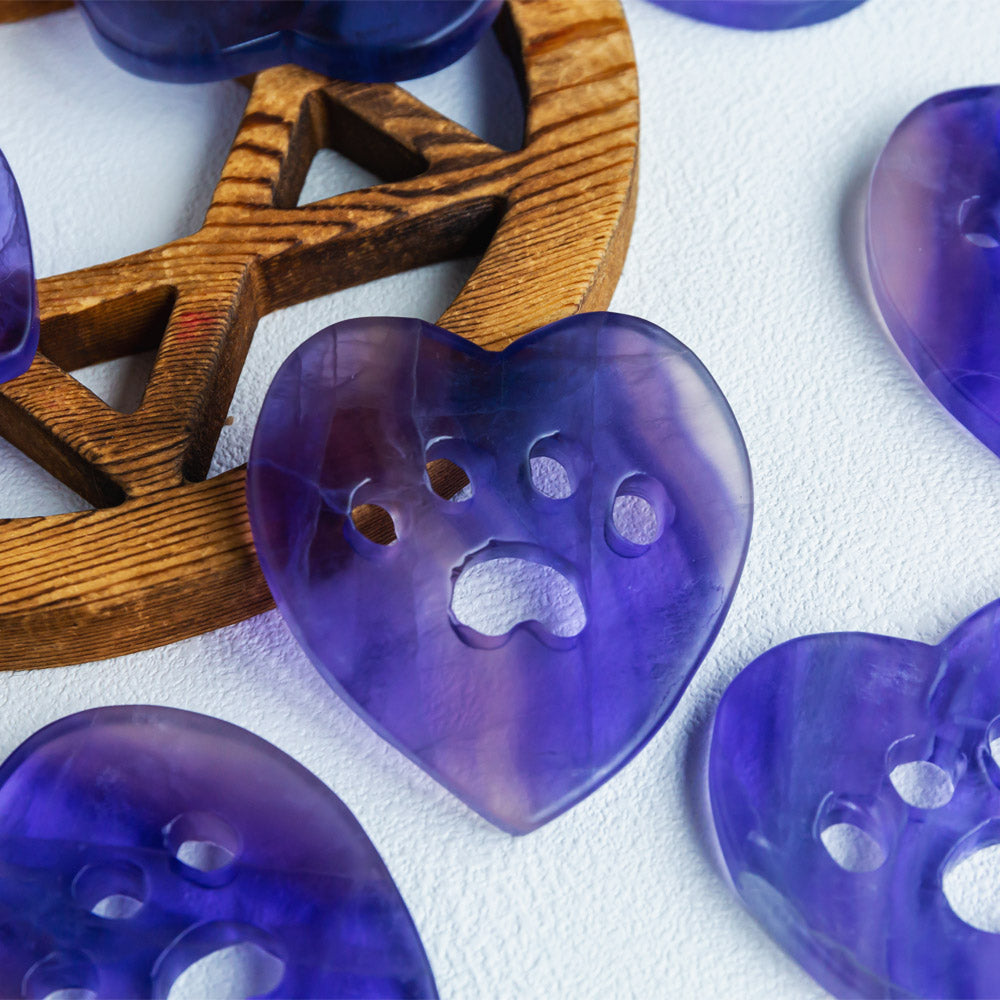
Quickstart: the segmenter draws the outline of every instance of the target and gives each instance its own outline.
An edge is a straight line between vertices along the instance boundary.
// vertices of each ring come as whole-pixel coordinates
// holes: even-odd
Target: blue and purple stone
[[[728,869],[747,906],[783,948],[824,987],[839,997],[995,997],[1000,976],[1000,936],[963,885],[962,866],[979,863],[979,853],[1000,842],[1000,742],[1000,601],[972,615],[938,646],[864,633],[837,633],[798,638],[767,651],[739,674],[726,691],[717,710],[709,760],[709,787],[715,827]]]
[[[888,329],[910,364],[938,400],[992,451],[1000,456],[1000,171],[1000,87],[981,87],[943,93],[916,107],[896,129],[879,158],[872,176],[867,213],[867,254],[873,290]]]
[[[39,340],[39,321],[36,286],[28,228],[22,200],[14,177],[6,160],[0,151],[0,384],[26,372],[34,357]]]
[[[661,7],[692,18],[719,25],[750,30],[779,30],[806,26],[839,17],[861,4],[865,0],[652,0]]]
[[[333,78],[373,82],[409,79],[436,72],[464,55],[491,25],[501,7],[501,0],[270,0],[92,0],[81,0],[80,6],[96,43],[109,58],[130,72],[147,78],[176,82],[201,82],[242,76],[291,62]]]
[[[165,997],[185,970],[211,953],[240,944],[263,952],[257,963],[272,981],[258,985],[267,996],[310,998],[423,998],[436,996],[433,978],[415,927],[386,868],[360,826],[340,800],[310,772],[270,744],[243,729],[210,717],[168,708],[130,706],[89,710],[50,724],[23,743],[0,768],[0,996]]]
[[[366,318],[336,324],[311,337],[284,362],[266,396],[251,449],[247,493],[255,544],[268,584],[292,631],[330,685],[386,739],[482,815],[512,834],[530,832],[586,797],[627,763],[662,726],[709,647],[725,616],[743,564],[751,523],[751,475],[741,435],[723,394],[693,353],[654,324],[624,315],[589,312],[544,327],[500,352],[487,352],[444,330],[415,319]],[[540,569],[568,591],[579,616],[551,621],[547,610],[481,629],[459,611],[459,593],[479,573],[499,572],[488,601],[504,607],[522,597],[516,572]],[[450,500],[436,491],[429,469],[442,460],[464,471],[469,485]],[[378,508],[394,529],[378,541],[360,531],[351,512]],[[558,490],[537,473],[542,464],[562,470]],[[645,518],[624,516],[639,507]]]

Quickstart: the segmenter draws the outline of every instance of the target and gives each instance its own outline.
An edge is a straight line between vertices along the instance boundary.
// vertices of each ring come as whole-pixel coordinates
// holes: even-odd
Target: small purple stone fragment
[[[1000,601],[971,616],[938,646],[862,633],[837,633],[799,638],[767,651],[736,677],[722,698],[716,716],[709,761],[709,786],[714,820],[725,861],[744,902],[778,942],[828,990],[842,997],[996,997],[1000,971],[1000,934],[987,932],[967,911],[962,919],[944,892],[957,867],[1000,839],[1000,768],[991,747],[1000,732]]]
[[[778,30],[805,26],[836,18],[860,5],[865,0],[652,0],[658,5],[672,11],[692,18],[719,25],[750,30]]]
[[[290,0],[81,0],[80,6],[96,43],[109,58],[130,72],[147,78],[177,82],[201,82],[241,76],[288,62],[334,78],[373,82],[409,79],[433,73],[464,55],[491,25],[501,6],[500,0]]]
[[[378,854],[344,804],[312,774],[276,748],[243,729],[210,717],[168,708],[129,706],[86,711],[60,720],[32,736],[0,767],[0,996],[35,996],[166,997],[177,978],[198,960],[229,945],[253,945],[270,956],[277,971],[265,994],[283,997],[434,997],[434,982],[412,920]]]
[[[981,87],[943,93],[916,107],[896,129],[877,162],[871,181],[867,220],[867,254],[873,290],[888,329],[910,364],[940,402],[993,452],[1000,456],[1000,145],[1000,87]]]
[[[39,340],[39,321],[36,289],[30,242],[26,218],[17,184],[6,160],[0,151],[0,384],[26,372],[34,357]]]
[[[742,568],[751,522],[751,486],[746,452],[731,410],[709,374],[689,350],[653,324],[621,314],[589,313],[562,320],[519,340],[502,352],[489,352],[419,319],[368,318],[339,323],[315,335],[287,358],[268,391],[256,429],[248,469],[248,504],[257,551],[272,592],[290,627],[325,678],[378,732],[488,820],[513,833],[527,833],[581,800],[632,759],[668,716],[721,625]],[[458,616],[458,594],[474,574],[499,569],[502,560],[525,571],[543,568],[567,590],[581,614],[575,623],[547,622],[547,611],[486,631]],[[394,522],[397,539],[385,546],[360,533],[350,514],[361,505],[376,505]],[[469,488],[450,501],[433,489],[426,465],[445,458],[468,474]],[[549,488],[535,473],[542,459],[561,468],[563,489]],[[513,575],[492,592],[491,603],[504,606],[521,596]],[[626,525],[618,509],[642,506],[648,520]]]

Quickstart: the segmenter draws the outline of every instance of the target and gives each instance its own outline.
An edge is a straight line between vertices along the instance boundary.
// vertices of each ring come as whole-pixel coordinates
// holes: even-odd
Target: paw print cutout
[[[486,818],[512,833],[527,833],[584,798],[636,754],[669,714],[722,623],[742,567],[752,518],[748,460],[736,423],[716,384],[693,354],[657,326],[629,316],[591,312],[556,322],[494,353],[419,320],[372,318],[339,323],[317,334],[289,356],[268,390],[251,448],[247,494],[255,545],[268,583],[291,629],[328,682],[385,738]],[[466,597],[478,588],[492,614],[469,621]],[[490,589],[480,583],[511,567],[517,570]],[[536,599],[541,588],[557,608]]]
[[[0,382],[5,382],[24,373],[30,365],[38,344],[40,325],[33,263],[28,229],[23,204],[15,179],[4,156],[0,152]]]
[[[972,885],[969,874],[989,860],[1000,839],[1000,769],[995,754],[1000,748],[1000,601],[979,610],[938,646],[862,633],[836,633],[796,639],[766,652],[736,677],[719,703],[710,753],[709,784],[713,817],[726,864],[746,905],[774,937],[812,976],[837,996],[995,997],[1000,960],[1000,911],[983,913],[983,887]]]
[[[217,719],[169,708],[126,706],[88,711],[59,720],[32,736],[0,767],[0,989],[3,997],[166,997],[188,968],[220,950],[242,946],[259,952],[254,995],[289,997],[434,997],[434,982],[413,923],[381,859],[345,805],[303,766],[251,733]]]
[[[290,62],[335,79],[380,82],[407,79],[433,73],[464,55],[491,25],[500,8],[501,0],[310,0],[293,4],[285,0],[221,0],[84,0],[80,5],[93,37],[104,54],[125,69],[143,77],[176,82],[201,82],[241,76]]]

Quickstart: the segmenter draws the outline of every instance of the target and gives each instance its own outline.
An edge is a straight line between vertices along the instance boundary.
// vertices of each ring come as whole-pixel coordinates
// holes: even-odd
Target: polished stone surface
[[[0,151],[0,383],[21,375],[30,365],[38,345],[39,329],[37,297],[29,234],[23,205],[17,185],[6,159]]]
[[[960,917],[944,894],[957,869],[1000,840],[1000,742],[1000,601],[977,611],[938,646],[862,633],[837,633],[799,638],[767,651],[737,676],[723,696],[716,715],[709,765],[711,805],[723,856],[746,905],[776,939],[822,986],[843,997],[994,997],[1000,977],[1000,934],[987,932],[974,916]]]
[[[658,5],[677,13],[714,24],[750,30],[778,30],[806,26],[838,17],[861,4],[865,0],[652,0]]]
[[[206,716],[167,708],[128,706],[84,711],[47,726],[22,744],[0,768],[0,995],[7,997],[163,997],[189,966],[223,947],[253,944],[278,968],[266,994],[284,997],[426,997],[435,995],[433,979],[412,920],[378,854],[344,804],[312,774],[269,743],[236,726]]]
[[[366,81],[386,81],[407,79],[433,73],[464,55],[494,20],[502,0],[244,0],[240,3],[212,0],[83,0],[79,3],[96,42],[107,56],[127,70],[148,78],[178,82],[200,82],[240,76],[285,63],[295,63],[333,78]]]
[[[871,181],[867,221],[867,252],[873,291],[890,332],[915,371],[944,406],[995,453],[1000,455],[1000,263],[1000,87],[980,87],[943,93],[921,104],[899,124],[878,160]]]
[[[721,625],[741,570],[751,525],[751,487],[746,449],[726,400],[697,357],[663,330],[635,317],[595,312],[568,318],[521,339],[502,352],[488,352],[418,319],[366,318],[339,323],[316,334],[286,359],[268,391],[257,426],[248,467],[248,501],[257,552],[278,607],[324,677],[377,731],[482,815],[514,834],[530,831],[577,803],[628,762],[665,721]],[[350,512],[366,506],[392,518],[396,540],[382,545],[359,530]],[[436,493],[430,474],[443,459],[465,471],[470,484],[451,500]],[[466,615],[465,598],[478,588],[487,606],[474,622]]]

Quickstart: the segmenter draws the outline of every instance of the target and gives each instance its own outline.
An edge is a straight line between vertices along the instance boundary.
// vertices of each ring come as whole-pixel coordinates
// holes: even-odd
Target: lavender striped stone
[[[741,570],[750,530],[751,492],[747,455],[732,413],[711,376],[691,352],[655,325],[623,314],[592,313],[564,319],[492,353],[420,320],[369,318],[335,324],[293,351],[275,377],[262,407],[249,460],[247,493],[256,550],[279,609],[324,677],[378,732],[482,815],[512,833],[528,833],[584,798],[631,760],[667,718],[721,625]],[[487,574],[521,565],[521,575],[499,577],[486,599],[511,613],[469,622],[460,604]],[[430,472],[442,460],[465,471],[469,485],[453,499],[437,493]],[[568,615],[557,615],[548,601],[524,614],[526,592],[552,584]],[[376,539],[359,530],[353,512],[379,509],[386,530]],[[561,467],[561,477],[539,478],[542,463]],[[650,516],[641,525],[627,515],[638,505]]]
[[[84,711],[49,725],[22,744],[0,768],[0,997],[166,997],[174,983],[193,965],[218,950],[239,945],[258,949],[271,980],[257,986],[261,995],[306,998],[392,998],[436,996],[434,982],[413,923],[386,868],[356,820],[330,790],[294,760],[251,733],[217,719],[168,708],[129,706]]]
[[[30,365],[37,347],[39,335],[39,321],[34,271],[26,217],[18,188],[7,161],[0,151],[0,383],[24,374]]]
[[[1000,87],[981,87],[943,93],[916,107],[895,130],[877,162],[871,181],[867,218],[867,253],[873,291],[890,333],[915,371],[941,403],[991,450],[1000,456],[1000,157]]]

